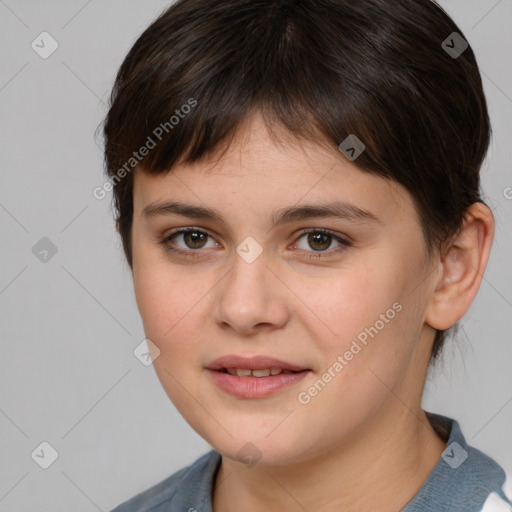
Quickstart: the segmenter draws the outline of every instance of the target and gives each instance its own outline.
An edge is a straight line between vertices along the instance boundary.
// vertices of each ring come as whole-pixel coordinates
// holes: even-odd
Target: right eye
[[[186,256],[194,257],[196,252],[201,249],[208,248],[208,246],[204,243],[207,241],[208,237],[213,238],[208,232],[197,228],[188,227],[186,228],[179,228],[169,235],[167,236],[160,242],[165,248],[168,251]],[[173,241],[180,238],[185,245],[181,247]],[[218,245],[215,241],[211,247]]]

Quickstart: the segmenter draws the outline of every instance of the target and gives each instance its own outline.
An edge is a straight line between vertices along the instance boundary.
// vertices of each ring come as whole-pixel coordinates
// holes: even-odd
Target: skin
[[[136,299],[147,337],[154,343],[154,368],[168,396],[190,426],[224,457],[215,482],[213,511],[357,511],[368,509],[393,512],[405,506],[423,484],[447,446],[430,425],[420,405],[435,329],[446,329],[463,317],[479,288],[491,248],[494,231],[492,212],[482,204],[471,205],[464,228],[445,250],[428,260],[418,218],[410,194],[399,184],[362,172],[337,150],[284,138],[281,145],[271,140],[260,116],[255,114],[237,134],[225,154],[216,159],[192,165],[177,165],[165,176],[149,176],[138,169],[134,177],[133,274]],[[205,367],[211,360],[226,354],[273,356],[313,370],[301,383],[263,399],[236,398],[215,387]],[[314,218],[272,227],[271,214],[284,207],[329,202],[342,199],[375,214],[381,221],[374,223],[334,218]],[[309,389],[350,346],[360,332],[371,326],[396,302],[403,307],[307,405],[299,402],[298,393]],[[140,214],[148,204],[168,200],[212,208],[223,215],[227,224],[172,215],[146,218]],[[177,228],[186,226],[208,231],[212,236],[195,241],[180,234],[167,244],[195,254],[189,258],[167,252],[161,242]],[[248,235],[254,238],[264,251],[249,265],[235,250]],[[325,228],[353,242],[348,248],[331,237],[310,240],[298,230]],[[248,441],[258,449],[255,464],[244,463]]]

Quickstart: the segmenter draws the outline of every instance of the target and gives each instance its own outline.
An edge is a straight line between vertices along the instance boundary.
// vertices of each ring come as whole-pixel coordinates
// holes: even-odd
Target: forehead
[[[160,204],[171,199],[199,206],[214,206],[216,210],[224,210],[227,216],[244,210],[249,215],[262,215],[276,211],[278,207],[318,204],[337,201],[351,204],[363,211],[374,212],[385,221],[392,221],[395,215],[416,217],[411,195],[399,184],[361,170],[335,147],[329,148],[311,142],[299,141],[284,132],[280,133],[278,139],[272,138],[260,116],[255,116],[238,130],[226,150],[200,162],[175,165],[170,172],[158,175],[150,175],[137,168],[134,177],[134,213],[139,216],[152,205]]]

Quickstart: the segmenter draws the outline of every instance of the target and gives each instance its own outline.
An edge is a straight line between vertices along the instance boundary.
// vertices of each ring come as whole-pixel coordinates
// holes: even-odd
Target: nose
[[[213,311],[213,321],[224,329],[231,328],[239,334],[246,336],[283,327],[289,320],[290,311],[287,301],[287,286],[278,278],[271,262],[264,251],[253,262],[249,263],[237,253],[234,258],[233,267],[215,289],[216,293]]]

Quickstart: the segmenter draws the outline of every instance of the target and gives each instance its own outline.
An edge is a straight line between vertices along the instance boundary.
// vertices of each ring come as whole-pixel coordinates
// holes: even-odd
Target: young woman
[[[477,294],[495,236],[493,215],[481,198],[479,171],[490,141],[490,124],[478,66],[462,32],[437,4],[429,0],[178,0],[147,28],[130,50],[118,73],[104,127],[106,168],[114,194],[117,227],[133,276],[135,294],[157,375],[174,406],[213,449],[188,466],[116,508],[116,512],[333,511],[473,511],[510,510],[505,473],[495,461],[467,444],[457,420],[422,410],[421,400],[428,369]]]

